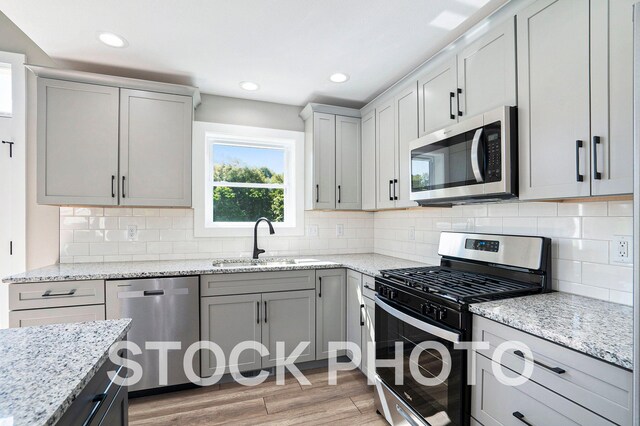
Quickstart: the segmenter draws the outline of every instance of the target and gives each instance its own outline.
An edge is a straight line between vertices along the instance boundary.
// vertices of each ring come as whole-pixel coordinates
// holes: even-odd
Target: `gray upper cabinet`
[[[414,83],[407,86],[405,90],[395,97],[395,102],[396,148],[397,154],[396,175],[394,184],[395,196],[395,207],[414,207],[418,204],[410,200],[411,171],[411,156],[409,143],[418,138],[418,95],[417,84]]]
[[[362,204],[361,191],[361,131],[360,112],[354,109],[311,103],[302,110],[300,115],[305,121],[305,210],[332,210],[336,209],[353,210],[359,210]]]
[[[393,188],[396,170],[396,154],[397,150],[395,122],[395,103],[394,99],[390,99],[378,106],[375,111],[376,115],[375,119],[376,129],[376,171],[377,175],[376,196],[376,206],[378,209],[391,208],[395,207],[395,202],[393,194]]]
[[[632,189],[632,42],[631,0],[594,2],[539,0],[518,14],[518,47],[520,155],[520,199],[568,198],[630,193]]]
[[[443,63],[430,68],[418,80],[419,135],[422,136],[447,126],[457,121],[457,104],[456,100],[457,82],[457,64],[456,57],[452,56],[450,59]]]
[[[37,200],[39,204],[72,205],[186,207],[191,206],[191,144],[193,108],[199,101],[199,91],[191,87],[34,66],[27,66],[38,78],[38,130]]]
[[[187,207],[191,206],[191,154],[192,98],[187,96],[122,89],[120,95],[120,204],[130,206],[156,206]]]
[[[298,291],[262,293],[263,310],[262,337],[262,342],[267,348],[270,354],[262,358],[262,368],[274,367],[278,359],[277,342],[284,342],[284,357],[288,357],[301,342],[310,342],[295,362],[303,362],[315,360],[316,354],[315,323],[316,316],[315,307],[315,290],[302,290]]]
[[[335,132],[336,136],[335,145],[336,154],[335,161],[337,191],[336,192],[336,208],[346,210],[358,210],[362,208],[362,201],[361,142],[361,119],[352,117],[335,116]]]
[[[501,106],[517,106],[516,92],[517,88],[516,73],[515,17],[498,27],[492,30],[468,46],[457,55],[458,89],[456,95],[456,100],[458,104],[459,117],[475,116]]]
[[[362,210],[374,210],[376,206],[376,115],[375,111],[371,111],[362,118],[361,128],[362,162],[361,161],[362,177]]]
[[[38,82],[38,138],[37,161],[38,203],[43,204],[114,205],[118,204],[117,184],[118,172],[118,132],[119,88],[41,78]]]
[[[316,316],[316,360],[325,359],[329,357],[329,342],[344,342],[346,339],[346,296],[345,273],[344,269],[316,270],[316,307],[317,311]],[[346,351],[339,351],[337,355],[343,355]]]
[[[633,193],[633,68],[633,24],[630,12],[635,0],[603,0],[591,2],[591,138],[591,162],[593,170],[591,176],[592,196]]]

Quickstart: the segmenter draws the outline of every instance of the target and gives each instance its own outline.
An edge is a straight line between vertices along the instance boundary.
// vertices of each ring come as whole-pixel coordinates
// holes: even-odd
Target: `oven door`
[[[386,298],[376,297],[375,317],[376,353],[376,360],[391,360],[398,356],[403,360],[402,384],[396,384],[394,368],[376,365],[376,373],[383,384],[394,392],[403,402],[424,419],[426,424],[433,426],[450,425],[464,425],[466,365],[464,351],[454,349],[454,345],[463,339],[462,333],[433,323],[429,320],[414,313],[409,312]],[[436,350],[430,349],[423,350],[415,361],[410,358],[415,347],[424,342],[439,342],[450,355],[449,359]],[[438,383],[428,386],[420,383],[412,373],[412,366],[420,375]],[[435,380],[443,370],[450,368],[449,376]],[[396,342],[402,343],[402,354],[396,354]]]

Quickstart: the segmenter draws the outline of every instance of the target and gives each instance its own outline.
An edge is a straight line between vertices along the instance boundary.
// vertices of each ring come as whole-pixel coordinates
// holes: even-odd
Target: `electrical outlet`
[[[318,225],[309,225],[308,228],[308,236],[315,237],[317,237],[319,234],[319,230]]]
[[[624,236],[616,235],[611,244],[611,258],[612,262],[629,264],[632,263],[633,254],[632,237],[630,236]]]
[[[341,237],[344,236],[344,228],[343,224],[337,224],[336,227],[336,235],[337,237]]]
[[[127,237],[129,241],[132,241],[137,240],[138,236],[138,232],[137,227],[136,225],[128,225],[127,228]]]
[[[414,225],[409,227],[408,239],[411,241],[415,241],[416,237],[416,233]]]

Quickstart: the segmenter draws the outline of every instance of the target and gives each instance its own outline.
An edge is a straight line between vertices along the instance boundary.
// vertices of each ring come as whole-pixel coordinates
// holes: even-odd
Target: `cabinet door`
[[[375,110],[370,112],[362,118],[362,129],[361,133],[362,147],[362,160],[361,164],[362,174],[362,210],[372,210],[376,208],[376,115]]]
[[[464,49],[458,56],[458,75],[459,101],[458,110],[462,113],[462,117],[477,115],[501,106],[516,106],[516,57],[515,34],[515,17],[498,28],[491,31]]]
[[[319,209],[335,209],[336,203],[336,116],[332,114],[318,113],[313,113],[313,156],[314,208]]]
[[[16,311],[9,312],[9,328],[36,326],[51,324],[57,324],[105,320],[105,305],[93,305],[91,306],[80,306],[56,308],[39,309]]]
[[[414,207],[418,204],[410,200],[411,160],[411,156],[409,144],[418,137],[418,106],[417,83],[413,82],[404,91],[395,98],[395,105],[396,121],[397,161],[396,182],[394,182],[394,187],[396,198],[396,207]]]
[[[38,82],[38,139],[37,160],[38,204],[107,205],[117,205],[118,147],[118,123],[119,93],[118,88],[40,78]]]
[[[591,2],[591,131],[592,195],[628,194],[633,192],[633,35],[632,7],[635,1],[631,0],[603,0]]]
[[[361,124],[360,119],[356,118],[340,116],[336,116],[336,179],[337,183],[336,206],[337,209],[351,210],[360,210],[362,206],[361,197],[361,139],[360,128]]]
[[[346,341],[350,342],[356,345],[360,348],[362,353],[362,324],[364,312],[364,304],[362,292],[362,274],[351,270],[347,270],[346,277]],[[347,350],[347,355],[351,359],[353,359],[351,352]]]
[[[238,344],[245,341],[251,341],[259,343],[262,341],[261,331],[262,315],[262,300],[260,294],[244,294],[246,295],[206,297],[201,298],[201,340],[213,342],[220,346],[225,356],[225,373],[229,373],[229,357],[233,348]],[[237,365],[240,372],[261,369],[261,356],[257,351],[247,350],[241,353]],[[201,377],[211,376],[215,370],[215,358],[210,351],[203,351],[201,357]]]
[[[395,104],[394,99],[390,99],[389,101],[380,105],[376,110],[376,148],[377,170],[377,189],[376,204],[378,209],[395,207],[395,201],[393,195],[393,183],[396,178],[396,150],[395,109]]]
[[[346,296],[345,273],[345,269],[332,269],[330,270],[320,270],[316,271],[316,307],[317,311],[316,320],[316,360],[325,359],[329,357],[329,342],[344,342],[346,339]],[[338,355],[344,355],[346,351],[338,351]]]
[[[457,122],[457,104],[456,100],[457,78],[457,67],[456,58],[454,55],[450,60],[427,71],[418,81],[418,87],[419,135],[422,136],[445,127],[453,123]]]
[[[518,49],[519,111],[520,199],[534,199],[590,196],[590,170],[589,51],[589,1],[539,0],[518,14]]]
[[[192,98],[187,96],[164,94],[134,90],[122,89],[120,111],[120,204],[134,206],[191,207],[191,162]]]
[[[364,325],[362,328],[362,344],[363,348],[362,352],[363,360],[361,369],[372,383],[375,375],[375,365],[369,363],[368,356],[375,357],[375,350],[370,354],[369,350],[373,348],[375,343],[375,304],[374,300],[364,297],[364,303],[365,307],[363,312],[364,316]]]
[[[295,291],[271,293],[263,293],[262,298],[263,302],[262,343],[269,349],[269,355],[262,358],[262,368],[275,367],[277,359],[277,342],[284,342],[284,357],[288,357],[301,342],[309,342],[309,344],[295,362],[305,362],[314,360],[316,348],[315,323],[316,308],[315,303],[315,290]]]

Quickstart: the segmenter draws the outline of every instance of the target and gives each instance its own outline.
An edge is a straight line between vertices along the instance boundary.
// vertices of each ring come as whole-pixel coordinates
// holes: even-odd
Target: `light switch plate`
[[[319,233],[318,225],[309,225],[308,228],[308,236],[315,237],[317,237]]]
[[[336,235],[337,237],[341,237],[344,236],[344,225],[342,224],[337,224],[336,227]]]
[[[410,226],[409,229],[408,235],[408,239],[411,241],[415,241],[416,237],[416,233],[415,228],[414,226]]]
[[[615,263],[628,264],[632,264],[633,260],[633,241],[632,236],[624,235],[616,235],[613,239],[610,244],[610,253],[611,261]]]

